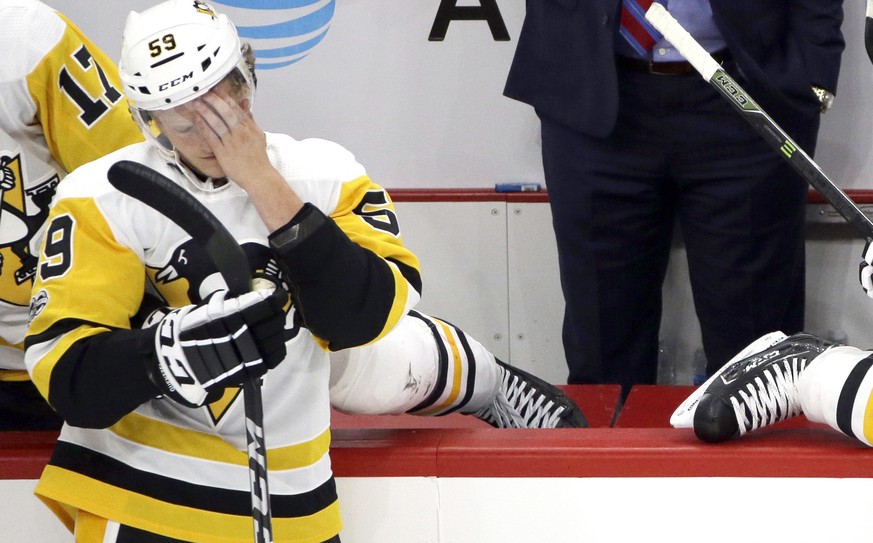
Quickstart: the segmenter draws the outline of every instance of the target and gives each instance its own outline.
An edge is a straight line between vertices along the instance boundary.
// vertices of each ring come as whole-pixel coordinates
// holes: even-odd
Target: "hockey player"
[[[142,135],[130,118],[127,102],[121,94],[116,65],[65,17],[37,0],[0,0],[0,13],[3,59],[0,63],[0,223],[0,430],[58,429],[62,421],[49,407],[30,381],[24,363],[23,343],[28,319],[28,304],[38,256],[39,236],[58,182],[75,167],[126,145],[142,140]]]
[[[337,541],[341,525],[329,457],[329,385],[337,407],[354,412],[473,413],[498,427],[576,427],[586,423],[576,407],[554,387],[498,361],[479,344],[448,323],[412,311],[422,289],[417,258],[403,246],[392,203],[347,150],[331,142],[263,133],[250,114],[255,87],[252,52],[241,45],[232,23],[200,0],[171,0],[127,18],[119,71],[135,117],[148,139],[78,168],[59,187],[46,229],[31,306],[32,322],[27,337],[27,366],[34,383],[67,423],[36,491],[77,534],[77,541],[248,541],[251,537],[245,428],[239,385],[246,375],[264,376],[263,392],[275,541]],[[107,169],[118,160],[133,160],[172,178],[209,208],[239,241],[262,288],[232,299],[202,251],[178,227],[141,203],[114,190],[107,181]],[[146,292],[166,306],[143,318]]]
[[[684,401],[671,417],[671,425],[681,428],[692,428],[699,439],[714,443],[728,441],[756,429],[802,414],[812,421],[822,423],[869,446],[873,446],[873,415],[869,410],[873,396],[873,351],[834,343],[810,334],[797,334],[787,337],[779,331],[758,339],[736,356]],[[873,249],[869,241],[864,250],[860,276],[862,285],[868,296],[873,298]]]
[[[24,365],[23,339],[27,323],[28,302],[35,272],[39,240],[57,184],[71,169],[129,144],[142,140],[142,134],[130,118],[127,101],[122,95],[115,64],[72,23],[63,16],[37,0],[0,0],[0,13],[4,22],[3,34],[9,55],[0,68],[3,75],[0,91],[5,108],[0,116],[0,194],[2,198],[0,229],[0,324],[0,430],[49,429],[58,428],[62,422],[31,383]],[[347,357],[344,353],[338,363],[332,366],[332,382],[339,383],[339,407],[349,411],[359,404],[361,396],[349,393]],[[361,412],[382,412],[374,407],[381,405],[392,412],[403,412],[414,406],[396,403],[402,395],[393,395],[393,404],[370,403]],[[542,410],[529,411],[530,422],[522,420],[509,422],[512,426],[542,425],[534,419],[543,415]],[[427,412],[445,412],[457,407],[450,402],[448,406]],[[451,367],[445,359],[441,361],[450,377]],[[490,359],[490,354],[480,348],[479,355]],[[447,341],[444,333],[434,335],[442,342]],[[28,47],[14,46],[26,39]],[[464,333],[452,327],[459,338]],[[510,379],[503,371],[501,379]],[[425,402],[422,412],[430,406]]]

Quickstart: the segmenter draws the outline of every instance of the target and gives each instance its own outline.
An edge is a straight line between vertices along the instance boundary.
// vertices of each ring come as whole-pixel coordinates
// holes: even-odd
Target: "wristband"
[[[326,217],[320,210],[310,203],[305,203],[302,209],[288,223],[269,235],[269,243],[272,250],[278,255],[282,255],[287,253],[299,245],[321,226],[325,222]]]

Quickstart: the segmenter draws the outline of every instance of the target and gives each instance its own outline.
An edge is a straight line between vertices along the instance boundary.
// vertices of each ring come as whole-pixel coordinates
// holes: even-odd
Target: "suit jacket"
[[[614,50],[621,0],[527,0],[527,11],[504,92],[506,96],[532,105],[540,116],[548,117],[592,136],[605,137],[613,130],[618,108],[618,85]],[[842,0],[710,0],[714,18],[743,77],[743,88],[787,131],[793,135],[792,127],[807,126],[818,114],[820,105],[810,86],[817,85],[835,93],[844,41],[840,29],[843,17]]]

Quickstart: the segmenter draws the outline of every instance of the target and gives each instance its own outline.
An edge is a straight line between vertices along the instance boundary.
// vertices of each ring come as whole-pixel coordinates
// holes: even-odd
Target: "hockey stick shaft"
[[[654,2],[646,13],[646,18],[695,68],[724,98],[728,100],[763,137],[801,176],[827,200],[844,219],[868,240],[873,239],[873,222],[823,171],[802,148],[797,145],[787,134],[722,68],[661,4]]]
[[[231,294],[237,296],[251,290],[251,274],[246,256],[236,240],[205,206],[180,186],[158,172],[141,164],[129,161],[121,161],[108,168],[108,180],[118,190],[140,201],[154,209],[179,226],[203,248],[226,283]],[[260,385],[256,379],[248,379],[243,383],[243,388],[254,535],[256,543],[272,543],[272,524],[268,484],[266,449],[263,421],[263,408]]]

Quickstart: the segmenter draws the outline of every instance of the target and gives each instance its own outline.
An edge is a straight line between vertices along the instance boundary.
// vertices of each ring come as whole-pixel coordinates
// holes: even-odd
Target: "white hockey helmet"
[[[136,109],[150,111],[168,109],[190,101],[204,94],[235,68],[250,72],[241,54],[240,41],[235,27],[225,14],[217,14],[212,7],[200,0],[167,0],[141,12],[130,12],[123,35],[119,70],[125,93]],[[252,73],[245,73],[246,79],[251,79]]]

